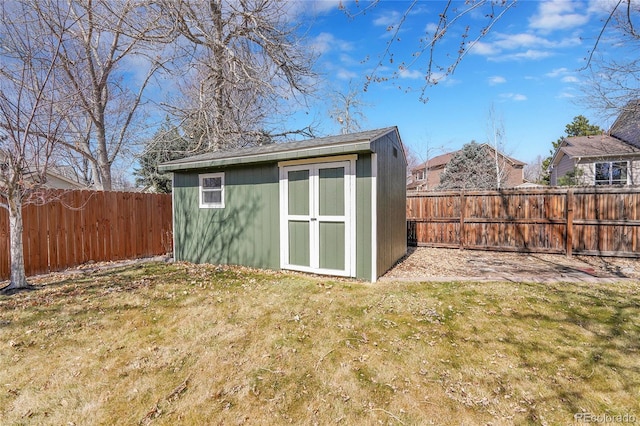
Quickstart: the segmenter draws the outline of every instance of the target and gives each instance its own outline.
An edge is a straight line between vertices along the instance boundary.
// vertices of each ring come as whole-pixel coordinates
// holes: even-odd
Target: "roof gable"
[[[609,132],[610,135],[636,147],[640,148],[640,100],[635,100],[628,103],[624,108],[612,126]]]

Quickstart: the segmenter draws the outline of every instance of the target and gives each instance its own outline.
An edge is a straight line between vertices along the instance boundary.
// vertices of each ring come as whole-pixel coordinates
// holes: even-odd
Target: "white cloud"
[[[500,76],[491,76],[493,77],[489,77],[488,81],[491,86],[496,85],[506,83],[506,79],[504,77]]]
[[[500,48],[506,50],[522,48],[522,47],[541,46],[550,47],[552,43],[547,40],[530,33],[521,33],[519,34],[496,34],[497,41],[494,43]]]
[[[573,76],[566,76],[562,78],[561,81],[567,83],[578,83],[579,81],[579,79],[577,77]]]
[[[333,34],[324,32],[319,34],[310,43],[309,47],[319,54],[323,54],[332,51],[349,51],[353,50],[353,44],[349,42],[342,40],[336,38]]]
[[[546,73],[545,76],[551,78],[560,78],[560,81],[567,83],[578,83],[579,79],[574,75],[572,71],[564,67],[554,69],[550,72]]]
[[[503,55],[487,58],[490,60],[498,62],[511,61],[530,60],[534,60],[543,59],[551,56],[554,54],[550,51],[546,50],[538,50],[530,49],[524,52]]]
[[[435,34],[438,29],[438,25],[435,23],[428,23],[425,28],[425,32],[431,34],[431,35]]]
[[[521,60],[533,60],[545,58],[553,55],[553,52],[558,49],[580,45],[582,42],[579,37],[573,36],[553,40],[531,33],[519,33],[515,34],[499,33],[493,33],[491,42],[484,41],[478,42],[470,48],[469,52],[475,54],[485,56],[494,61]]]
[[[360,76],[358,75],[360,74],[342,68],[337,71],[335,75],[338,79],[343,80],[350,80],[355,79]]]
[[[377,26],[390,27],[395,27],[401,20],[401,13],[397,11],[391,11],[383,15],[379,15],[378,17],[373,20],[373,24]]]
[[[400,69],[399,74],[400,78],[409,79],[423,79],[424,75],[422,71],[416,70]]]
[[[536,14],[530,18],[529,23],[530,28],[536,29],[547,32],[562,29],[569,29],[578,27],[586,24],[589,20],[589,15],[586,13],[580,13],[576,12],[576,6],[583,6],[582,3],[578,3],[568,0],[547,0],[549,1],[540,2],[538,10]]]
[[[475,54],[486,56],[490,56],[498,54],[500,52],[498,48],[492,44],[480,41],[474,44],[469,48],[469,52]]]
[[[516,101],[526,101],[527,99],[526,95],[515,93],[504,93],[499,95],[501,99]]]
[[[576,97],[574,94],[567,92],[560,92],[556,97],[556,98],[561,99],[572,99]]]
[[[557,77],[565,75],[570,71],[566,68],[562,67],[563,68],[557,68],[548,73],[545,74],[545,76],[554,78]]]

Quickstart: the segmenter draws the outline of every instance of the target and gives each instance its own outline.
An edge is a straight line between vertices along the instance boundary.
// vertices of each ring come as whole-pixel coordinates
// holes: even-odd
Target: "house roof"
[[[460,150],[452,152],[443,154],[432,158],[421,164],[412,170],[414,171],[426,169],[430,170],[439,168],[448,164],[454,155],[460,151]],[[499,152],[497,153],[515,166],[524,166],[526,163],[520,161],[508,156],[507,156]],[[492,150],[493,152],[494,148],[490,145],[485,143],[481,145],[483,148]]]
[[[640,149],[617,138],[606,134],[601,135],[587,136],[568,137],[564,139],[554,157],[552,164],[556,164],[556,159],[559,159],[559,153],[565,154],[572,158],[607,157],[614,156],[640,154]]]
[[[394,126],[380,129],[293,142],[271,144],[234,150],[212,152],[163,163],[158,167],[162,171],[173,171],[236,165],[299,159],[320,156],[324,156],[363,152],[372,152],[371,143],[376,140],[392,132],[398,133],[398,129]]]
[[[446,165],[450,161],[454,154],[459,151],[453,151],[455,152],[446,153],[432,158],[419,165],[413,169],[414,171],[418,170],[429,169],[435,169],[442,166]]]

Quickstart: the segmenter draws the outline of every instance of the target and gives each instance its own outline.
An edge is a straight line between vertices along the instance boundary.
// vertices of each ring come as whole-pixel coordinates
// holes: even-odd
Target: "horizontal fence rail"
[[[640,187],[597,187],[563,189],[555,188],[515,190],[460,192],[434,192],[409,194],[407,198],[408,245],[508,251],[609,256],[630,257],[640,257]]]
[[[72,190],[49,190],[41,198],[45,203],[28,204],[23,207],[23,238],[26,275],[33,275],[58,271],[92,261],[112,261],[145,257],[164,254],[172,250],[172,212],[171,195],[123,192]],[[0,208],[0,281],[10,277],[9,228],[8,212]]]

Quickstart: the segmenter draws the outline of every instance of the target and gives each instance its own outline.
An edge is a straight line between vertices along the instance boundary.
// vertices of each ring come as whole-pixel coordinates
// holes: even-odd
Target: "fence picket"
[[[171,196],[167,194],[134,194],[125,192],[73,191],[52,190],[47,194],[48,203],[41,205],[30,204],[23,207],[25,265],[26,275],[31,275],[56,271],[79,265],[88,261],[108,261],[163,254],[172,249],[172,211]],[[10,277],[8,211],[0,208],[0,281]]]

